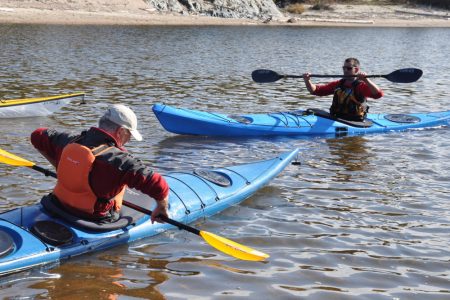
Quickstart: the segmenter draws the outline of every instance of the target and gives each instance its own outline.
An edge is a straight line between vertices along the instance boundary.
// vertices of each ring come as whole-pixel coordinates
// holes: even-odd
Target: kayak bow
[[[70,94],[66,94],[55,96],[35,98],[14,99],[6,100],[0,100],[0,118],[16,118],[25,117],[46,116],[52,114],[71,102],[74,98],[78,97],[82,97],[81,103],[85,103],[84,100],[85,93],[74,93]]]

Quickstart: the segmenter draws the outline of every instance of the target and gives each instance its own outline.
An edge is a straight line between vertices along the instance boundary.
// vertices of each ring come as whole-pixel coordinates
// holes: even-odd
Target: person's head
[[[360,63],[358,59],[354,58],[348,58],[344,61],[343,70],[344,75],[353,75],[357,74],[360,68]]]
[[[119,146],[125,145],[129,141],[131,136],[133,136],[135,140],[140,141],[142,140],[142,136],[137,129],[137,118],[133,111],[125,105],[119,104],[115,104],[108,108],[108,109],[99,121],[99,128],[111,134],[117,141],[120,145]]]

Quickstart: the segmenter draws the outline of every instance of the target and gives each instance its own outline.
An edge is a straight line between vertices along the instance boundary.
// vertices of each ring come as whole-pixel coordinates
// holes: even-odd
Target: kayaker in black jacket
[[[53,191],[53,195],[64,208],[75,215],[85,218],[104,221],[113,221],[117,220],[122,203],[122,198],[126,187],[137,189],[158,201],[151,217],[152,221],[162,222],[157,216],[161,214],[168,217],[168,200],[169,188],[167,183],[161,175],[153,171],[139,160],[131,156],[123,146],[130,141],[131,135],[138,141],[143,139],[137,128],[137,118],[131,109],[123,105],[112,105],[99,120],[99,127],[93,127],[77,135],[61,132],[46,128],[38,128],[31,135],[31,143],[57,168],[58,181]]]
[[[312,84],[310,77],[311,73],[307,73],[303,74],[303,78],[308,91],[313,95],[321,96],[334,95],[332,105],[330,108],[330,114],[334,117],[340,118],[353,121],[363,121],[366,116],[368,111],[367,98],[371,98],[376,99],[381,98],[384,94],[382,90],[366,76],[365,72],[360,71],[360,64],[358,59],[354,58],[348,58],[344,61],[343,70],[343,76],[351,76],[356,75],[356,77],[343,77],[341,80],[333,81],[327,84],[320,85]]]

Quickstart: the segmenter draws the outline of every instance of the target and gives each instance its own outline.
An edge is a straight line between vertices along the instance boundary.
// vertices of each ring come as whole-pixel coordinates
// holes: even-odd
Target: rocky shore
[[[309,6],[305,5],[306,11],[301,14],[290,14],[279,10],[271,0],[238,0],[233,7],[214,0],[215,7],[211,1],[169,0],[165,1],[120,0],[0,0],[0,23],[13,24],[68,24],[81,25],[85,24],[108,25],[253,25],[312,26],[348,26],[371,27],[450,27],[450,15],[448,11],[418,7],[398,5],[358,5],[340,4],[332,5],[332,10],[311,10]],[[244,2],[248,7],[241,6]]]

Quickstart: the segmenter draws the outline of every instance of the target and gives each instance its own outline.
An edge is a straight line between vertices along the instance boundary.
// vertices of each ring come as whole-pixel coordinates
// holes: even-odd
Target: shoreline
[[[80,7],[76,9],[71,8],[49,7],[29,8],[15,7],[13,1],[9,1],[8,5],[4,5],[2,0],[0,6],[0,24],[85,25],[150,25],[159,26],[163,25],[172,26],[240,26],[244,25],[273,26],[325,27],[450,27],[450,15],[444,11],[412,8],[396,5],[389,6],[373,5],[335,5],[332,11],[308,11],[300,15],[286,15],[282,18],[268,21],[247,19],[232,19],[195,15],[184,15],[173,13],[163,13],[140,7],[128,7],[114,8],[104,12],[105,6],[93,7]]]

